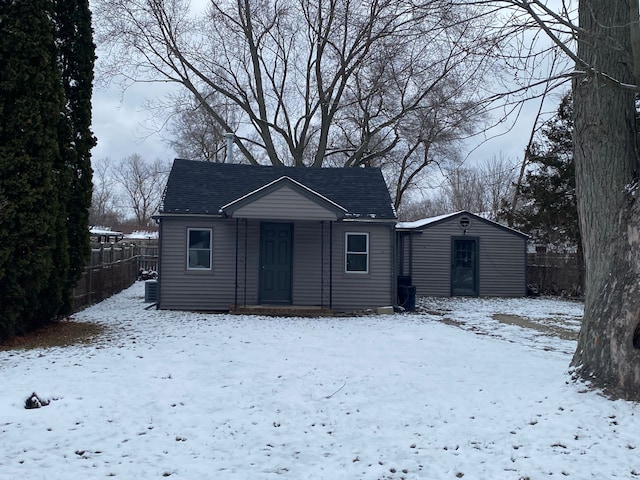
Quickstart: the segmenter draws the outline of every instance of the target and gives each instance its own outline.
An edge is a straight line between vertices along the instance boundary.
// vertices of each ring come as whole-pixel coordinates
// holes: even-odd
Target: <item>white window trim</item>
[[[194,227],[192,228],[187,228],[186,243],[186,266],[187,270],[192,271],[211,271],[213,266],[213,232],[211,228],[198,228]],[[189,257],[190,249],[189,245],[190,233],[192,231],[209,231],[209,267],[191,267],[189,264]]]
[[[370,256],[369,232],[345,232],[345,241],[344,246],[345,250],[344,265],[344,270],[346,274],[369,274]],[[351,235],[364,235],[366,238],[366,252],[348,252],[348,237]],[[360,271],[348,270],[348,256],[350,253],[355,254],[359,254],[361,255],[366,254],[366,268],[364,271]]]

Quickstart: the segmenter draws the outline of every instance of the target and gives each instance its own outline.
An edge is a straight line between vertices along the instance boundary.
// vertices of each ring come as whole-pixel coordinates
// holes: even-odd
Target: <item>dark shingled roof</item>
[[[176,159],[171,170],[165,191],[162,214],[218,214],[221,207],[278,179],[287,176],[348,210],[347,218],[358,218],[395,219],[396,215],[392,206],[390,195],[380,169],[376,168],[319,168],[259,166],[240,164],[225,164]]]

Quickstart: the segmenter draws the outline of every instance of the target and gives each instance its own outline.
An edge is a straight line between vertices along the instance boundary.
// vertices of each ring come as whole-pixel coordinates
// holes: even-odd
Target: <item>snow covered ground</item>
[[[640,413],[636,404],[610,400],[571,381],[567,371],[575,341],[551,336],[548,331],[577,331],[582,310],[580,303],[535,299],[425,299],[420,302],[423,313],[346,318],[288,319],[145,310],[143,282],[76,315],[76,320],[106,324],[106,333],[90,345],[38,350],[0,352],[0,478],[28,480],[118,478],[247,479],[443,479],[640,478]],[[53,400],[45,408],[26,410],[23,402],[32,391]],[[513,323],[522,321],[550,328],[524,328]]]

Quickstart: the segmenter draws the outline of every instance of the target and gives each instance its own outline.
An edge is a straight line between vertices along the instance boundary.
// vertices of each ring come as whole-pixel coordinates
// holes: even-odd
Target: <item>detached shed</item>
[[[398,274],[405,283],[410,278],[418,296],[499,296],[510,297],[525,296],[527,292],[526,266],[527,258],[526,251],[528,235],[466,211],[459,212],[410,222],[397,223]]]

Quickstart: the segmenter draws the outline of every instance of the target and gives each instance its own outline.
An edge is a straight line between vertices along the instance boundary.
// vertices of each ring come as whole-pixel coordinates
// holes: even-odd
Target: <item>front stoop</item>
[[[229,312],[238,315],[260,315],[267,316],[290,317],[314,317],[333,316],[333,311],[327,307],[311,306],[274,305],[232,305]]]

